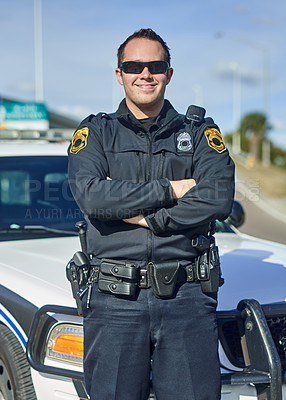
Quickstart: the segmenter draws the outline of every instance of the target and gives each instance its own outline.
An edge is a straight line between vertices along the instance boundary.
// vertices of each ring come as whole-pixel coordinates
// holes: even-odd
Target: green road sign
[[[0,129],[33,130],[45,130],[49,129],[49,118],[48,111],[44,103],[37,103],[31,102],[27,103],[7,101],[0,102]]]

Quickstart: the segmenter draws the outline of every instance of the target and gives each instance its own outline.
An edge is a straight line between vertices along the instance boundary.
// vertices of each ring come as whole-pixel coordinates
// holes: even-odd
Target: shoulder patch
[[[73,136],[71,145],[70,149],[70,153],[76,154],[81,150],[86,147],[87,143],[87,138],[89,133],[89,129],[87,127],[83,127],[85,128],[80,129],[75,132]]]
[[[214,149],[219,153],[221,153],[225,151],[226,149],[226,147],[222,136],[218,129],[212,128],[207,128],[204,132],[206,138],[209,146]]]

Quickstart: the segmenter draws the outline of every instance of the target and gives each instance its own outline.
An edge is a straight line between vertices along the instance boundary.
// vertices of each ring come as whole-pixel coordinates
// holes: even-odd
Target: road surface
[[[286,216],[286,208],[283,214],[283,207],[275,207],[274,203],[263,201],[253,193],[247,193],[243,187],[239,186],[236,192],[236,199],[240,201],[245,211],[246,217],[245,223],[239,228],[239,231],[256,237],[273,241],[284,244],[286,244],[286,224],[285,220]]]

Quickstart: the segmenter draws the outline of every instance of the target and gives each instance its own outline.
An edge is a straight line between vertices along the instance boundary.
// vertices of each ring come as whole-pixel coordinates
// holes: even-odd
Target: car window
[[[0,173],[1,200],[1,203],[4,204],[18,205],[22,204],[26,205],[30,204],[29,178],[29,174],[27,171],[15,170],[2,170]]]
[[[21,157],[0,157],[0,228],[9,228],[17,226],[21,227],[29,225],[41,225],[57,229],[68,230],[76,230],[75,225],[76,222],[83,219],[83,216],[74,200],[69,187],[67,173],[67,156],[25,156]]]

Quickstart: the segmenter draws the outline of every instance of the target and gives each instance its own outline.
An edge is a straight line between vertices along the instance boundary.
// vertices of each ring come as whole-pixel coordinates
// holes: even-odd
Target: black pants
[[[183,283],[179,289],[175,298],[162,300],[155,297],[150,289],[141,290],[137,300],[129,300],[98,292],[94,283],[89,310],[85,308],[86,295],[83,300],[84,314],[85,355],[84,360],[84,367],[86,387],[92,400],[147,400],[150,389],[150,368],[152,359],[152,379],[153,387],[157,400],[220,400],[220,373],[218,357],[217,327],[215,313],[217,304],[215,299],[203,293],[199,283]]]

